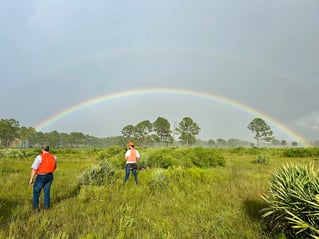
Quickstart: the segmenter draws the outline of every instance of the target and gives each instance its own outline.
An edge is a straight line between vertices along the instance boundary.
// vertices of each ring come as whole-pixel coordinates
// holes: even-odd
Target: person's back
[[[137,162],[140,158],[140,155],[138,151],[134,148],[134,144],[133,142],[129,142],[128,146],[129,148],[126,153],[125,156],[126,163],[125,170],[125,175],[124,184],[128,179],[131,171],[132,171],[134,178],[136,184],[138,184],[137,173]]]
[[[34,209],[38,209],[39,205],[39,194],[43,188],[44,194],[44,208],[47,209],[50,207],[50,193],[51,185],[53,181],[53,173],[56,168],[56,158],[53,154],[49,153],[49,146],[41,148],[42,154],[38,155],[35,159],[31,167],[32,169],[29,184],[32,185],[33,184],[33,207]],[[36,175],[34,185],[33,180]]]

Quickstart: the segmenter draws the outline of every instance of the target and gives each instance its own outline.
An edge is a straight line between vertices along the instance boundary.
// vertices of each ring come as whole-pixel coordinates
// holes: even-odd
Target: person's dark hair
[[[44,150],[48,152],[49,150],[49,146],[47,146],[43,147]]]

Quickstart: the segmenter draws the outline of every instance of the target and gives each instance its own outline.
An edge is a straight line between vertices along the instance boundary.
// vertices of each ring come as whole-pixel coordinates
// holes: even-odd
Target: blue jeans
[[[53,175],[51,172],[50,174],[42,175],[37,175],[36,179],[34,183],[33,190],[33,208],[36,209],[39,207],[39,198],[41,190],[43,189],[44,193],[44,208],[47,209],[50,207],[50,191],[51,185],[53,181]]]
[[[130,175],[131,170],[132,171],[135,181],[136,184],[138,184],[137,175],[137,170],[136,168],[130,169],[128,165],[129,164],[126,164],[125,171],[125,179],[124,183],[127,181]]]

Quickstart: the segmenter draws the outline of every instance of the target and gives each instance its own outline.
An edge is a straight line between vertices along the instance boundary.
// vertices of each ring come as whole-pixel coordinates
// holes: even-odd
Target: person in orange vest
[[[42,153],[37,156],[34,161],[31,167],[32,169],[29,184],[32,185],[33,183],[33,208],[38,210],[39,204],[39,195],[42,189],[44,193],[44,208],[46,209],[50,208],[50,193],[51,185],[53,181],[53,173],[57,166],[57,159],[55,155],[49,153],[49,145],[41,149]],[[35,175],[36,177],[35,182],[34,179]]]
[[[131,170],[132,171],[135,181],[136,184],[138,184],[137,175],[137,162],[140,158],[140,154],[139,153],[134,147],[134,142],[129,142],[128,145],[129,149],[127,151],[125,155],[126,164],[125,171],[125,176],[124,183],[127,181],[130,175]]]

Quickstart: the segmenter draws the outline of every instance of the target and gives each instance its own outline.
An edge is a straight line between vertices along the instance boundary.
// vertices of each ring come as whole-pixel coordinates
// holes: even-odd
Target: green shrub
[[[167,173],[162,169],[154,169],[151,174],[150,180],[148,183],[148,185],[150,189],[150,191],[155,192],[160,192],[167,188],[170,182],[168,178],[165,173]]]
[[[225,166],[225,160],[224,158],[217,150],[208,148],[197,147],[192,149],[193,150],[196,157],[193,158],[193,164],[198,167],[203,168],[207,168],[219,166]]]
[[[113,164],[107,161],[102,161],[99,165],[94,165],[91,167],[82,172],[80,176],[80,184],[83,185],[94,185],[98,186],[102,185],[106,183],[114,183],[114,182],[118,177],[118,175],[115,170]]]
[[[109,159],[109,158],[117,156],[121,156],[123,160],[124,159],[125,151],[123,147],[117,146],[111,146],[107,148],[106,148],[99,152],[97,158],[101,160]]]
[[[143,155],[141,155],[142,159],[143,162],[146,167],[157,168],[167,168],[171,166],[172,166],[172,159],[171,157],[173,150],[172,148],[166,148],[164,149],[150,149]]]
[[[295,166],[284,166],[271,176],[271,184],[268,195],[262,195],[263,199],[267,202],[269,206],[263,209],[263,216],[267,221],[269,225],[275,232],[282,231],[286,234],[287,238],[319,238],[319,175],[317,171],[315,171],[313,165]]]
[[[208,179],[208,173],[207,169],[197,168],[198,167],[195,167],[186,169],[181,168],[177,168],[171,169],[166,171],[166,175],[170,182],[174,183],[178,185],[182,188],[183,188],[187,187],[185,185],[190,183],[191,182],[201,182],[205,179],[204,178]]]
[[[289,157],[312,157],[319,156],[319,148],[317,147],[315,148],[292,148],[286,149],[283,153],[284,156]]]
[[[27,158],[34,157],[41,152],[39,149],[1,149],[0,152],[0,158],[17,159],[23,159]]]
[[[190,149],[186,148],[175,148],[172,152],[172,157],[174,157],[176,165],[174,166],[179,167],[188,168],[193,167],[193,160],[195,156],[193,152]],[[176,163],[177,161],[178,163],[178,164]]]
[[[264,155],[258,155],[253,161],[253,163],[260,164],[265,164],[269,163],[270,160],[269,157],[268,157]]]
[[[266,149],[260,148],[250,148],[242,147],[238,147],[236,148],[229,148],[231,149],[227,150],[233,154],[242,155],[250,154],[251,155],[255,155],[259,153],[261,153],[259,152]]]
[[[197,148],[172,148],[154,149],[150,149],[144,152],[143,151],[141,163],[147,167],[154,168],[171,168],[178,167],[189,168],[194,166],[202,168],[207,168],[225,165],[225,159],[217,150],[209,148],[195,147]]]
[[[126,161],[125,160],[124,154],[118,154],[111,157],[102,159],[105,161],[107,161],[112,164],[113,167],[117,169],[123,169],[125,166]]]

